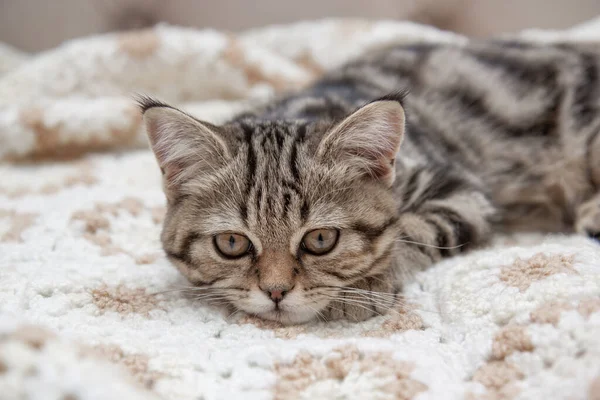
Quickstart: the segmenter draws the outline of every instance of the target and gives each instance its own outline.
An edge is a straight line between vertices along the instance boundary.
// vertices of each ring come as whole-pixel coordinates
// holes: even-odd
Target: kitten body
[[[596,237],[600,231],[600,203],[597,186],[600,181],[600,46],[534,44],[489,42],[462,46],[419,45],[390,47],[367,55],[327,74],[313,85],[217,127],[196,120],[164,104],[144,100],[142,104],[150,140],[164,175],[169,207],[162,237],[166,252],[184,274],[205,291],[247,312],[286,323],[303,322],[317,317],[361,320],[384,312],[392,306],[406,276],[443,258],[485,243],[493,230],[575,231]],[[214,248],[216,234],[240,233],[252,244],[241,258],[227,259]],[[331,250],[318,256],[305,250],[306,235],[321,228],[337,232],[337,241]]]

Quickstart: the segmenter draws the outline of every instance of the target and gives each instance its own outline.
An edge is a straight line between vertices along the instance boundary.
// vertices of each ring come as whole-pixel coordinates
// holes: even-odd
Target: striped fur
[[[254,112],[243,114],[221,127],[212,127],[160,103],[141,101],[152,143],[182,140],[178,156],[164,159],[165,149],[154,146],[161,167],[185,169],[176,182],[165,174],[165,189],[170,203],[162,237],[167,255],[194,284],[217,292],[237,309],[287,323],[303,322],[315,317],[363,319],[388,309],[406,276],[443,258],[485,243],[492,230],[576,231],[598,237],[600,230],[600,74],[600,46],[564,44],[548,46],[503,42],[486,42],[460,46],[419,45],[394,47],[366,55],[329,74],[301,92],[290,94]],[[340,237],[334,251],[324,256],[310,256],[299,245],[305,232],[321,227],[339,229]],[[211,239],[219,232],[240,232],[255,245],[247,257],[231,260],[222,258],[215,250]],[[357,119],[363,109],[391,112],[389,121],[405,121],[390,102],[406,113],[406,134],[397,122],[385,124],[371,112]],[[289,293],[275,306],[260,288],[265,281]],[[210,137],[210,141],[189,138],[173,125]],[[337,128],[340,138],[330,140]],[[350,141],[352,127],[359,127]],[[335,152],[325,149],[333,142]],[[209,169],[206,160],[215,161]],[[156,126],[172,127],[161,131]]]

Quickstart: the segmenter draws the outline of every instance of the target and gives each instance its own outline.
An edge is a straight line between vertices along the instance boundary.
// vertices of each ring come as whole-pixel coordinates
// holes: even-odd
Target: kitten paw
[[[577,210],[575,227],[576,231],[600,242],[600,195],[598,195],[581,205]]]
[[[587,236],[600,242],[600,231],[587,231]]]
[[[378,315],[375,310],[359,305],[348,304],[346,301],[333,301],[323,313],[324,316],[327,321],[340,320],[344,319],[353,322],[360,322]]]
[[[354,322],[360,322],[379,315],[385,315],[394,305],[396,301],[396,297],[394,287],[389,283],[390,279],[386,277],[372,277],[361,280],[350,287],[341,289],[336,300],[332,301],[322,314],[328,320],[336,320],[345,319]]]

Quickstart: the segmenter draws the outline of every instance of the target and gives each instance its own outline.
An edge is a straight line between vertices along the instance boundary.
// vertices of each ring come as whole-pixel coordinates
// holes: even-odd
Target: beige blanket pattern
[[[158,168],[148,149],[133,95],[145,93],[174,104],[203,119],[216,122],[285,91],[304,86],[326,71],[369,49],[393,43],[428,41],[464,44],[467,38],[418,25],[391,21],[328,20],[265,28],[238,34],[161,25],[149,30],[81,38],[41,54],[28,55],[0,45],[0,202],[0,398],[13,399],[273,399],[407,399],[600,398],[600,245],[578,236],[521,235],[498,238],[492,247],[444,261],[415,277],[396,312],[361,323],[335,322],[286,327],[204,305],[177,290],[187,284],[163,256],[158,239],[165,209]],[[519,35],[525,40],[600,40],[600,19],[564,32],[529,31]]]

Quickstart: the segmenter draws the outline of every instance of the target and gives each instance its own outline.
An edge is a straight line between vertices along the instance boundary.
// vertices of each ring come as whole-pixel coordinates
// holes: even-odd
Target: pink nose
[[[289,290],[274,289],[272,290],[267,289],[263,291],[268,295],[271,300],[277,304],[282,301],[285,296],[289,291]]]
[[[279,303],[283,298],[286,292],[287,291],[277,290],[271,290],[273,291],[268,291],[270,297],[272,301],[276,302],[274,303]]]

